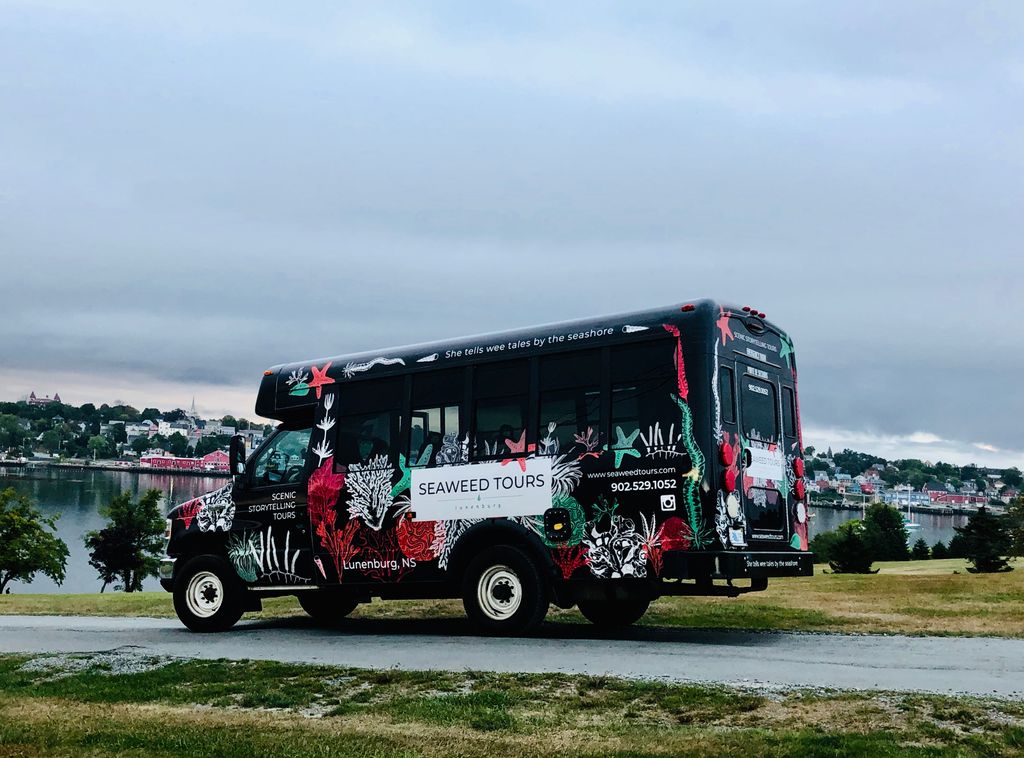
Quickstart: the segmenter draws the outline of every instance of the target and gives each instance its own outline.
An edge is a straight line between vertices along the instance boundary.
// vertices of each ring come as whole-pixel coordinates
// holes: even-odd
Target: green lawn
[[[969,574],[962,559],[877,564],[881,572],[873,575],[833,575],[817,567],[815,577],[772,580],[767,591],[736,598],[663,598],[655,602],[641,624],[703,628],[1006,636],[1024,638],[1024,570],[988,575]],[[80,595],[0,595],[0,614],[115,615],[173,617],[170,596],[164,592],[127,594],[112,593]],[[353,618],[447,618],[463,616],[460,601],[377,601],[357,608]],[[294,598],[276,598],[265,602],[262,617],[303,615]],[[583,621],[576,611],[551,610],[549,620],[574,622]]]
[[[7,755],[181,756],[185,755],[252,756],[641,756],[645,755],[754,756],[960,756],[964,755],[1019,756],[1024,748],[1024,704],[1005,701],[902,694],[792,691],[773,693],[716,686],[678,685],[585,676],[373,671],[262,662],[172,661],[121,653],[90,656],[0,656],[0,753]]]

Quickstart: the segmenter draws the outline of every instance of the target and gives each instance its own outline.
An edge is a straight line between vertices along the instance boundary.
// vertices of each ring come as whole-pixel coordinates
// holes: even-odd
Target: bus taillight
[[[793,470],[797,477],[802,478],[805,473],[805,465],[803,459],[798,457],[793,462]]]
[[[724,488],[727,493],[733,493],[736,489],[736,483],[737,476],[735,470],[731,469],[724,472]]]
[[[796,481],[794,488],[795,493],[797,500],[803,500],[806,495],[806,488],[804,483],[802,479]]]
[[[727,467],[731,467],[735,461],[735,452],[732,446],[725,442],[720,443],[720,457],[722,464]]]

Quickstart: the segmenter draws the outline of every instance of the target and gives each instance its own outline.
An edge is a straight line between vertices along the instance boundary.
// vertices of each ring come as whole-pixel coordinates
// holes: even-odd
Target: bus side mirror
[[[236,477],[244,475],[245,471],[246,454],[245,447],[245,438],[241,435],[234,435],[231,439],[229,449],[229,462],[232,475]]]

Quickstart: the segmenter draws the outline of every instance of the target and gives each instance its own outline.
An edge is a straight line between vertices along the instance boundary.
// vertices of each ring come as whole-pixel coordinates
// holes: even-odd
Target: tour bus
[[[372,598],[461,598],[472,625],[485,634],[521,634],[538,626],[550,605],[577,607],[589,621],[602,626],[628,625],[643,616],[652,600],[664,595],[736,595],[766,589],[769,576],[811,576],[795,357],[791,338],[757,310],[702,300],[656,309],[441,342],[278,365],[264,372],[255,411],[280,425],[247,460],[242,437],[232,439],[230,484],[172,509],[167,520],[167,555],[160,572],[181,621],[193,631],[226,630],[268,596],[293,595],[312,618],[332,624]]]

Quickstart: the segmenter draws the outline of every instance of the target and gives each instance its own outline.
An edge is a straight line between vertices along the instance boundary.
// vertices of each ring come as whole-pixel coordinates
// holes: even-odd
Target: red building
[[[226,452],[216,450],[200,458],[182,458],[165,454],[153,454],[140,457],[140,465],[144,467],[166,470],[212,471],[225,472],[229,470],[229,458]]]
[[[54,403],[60,403],[62,402],[59,396],[59,393],[55,393],[53,399],[48,396],[40,398],[32,391],[27,401],[29,405],[46,405]]]

